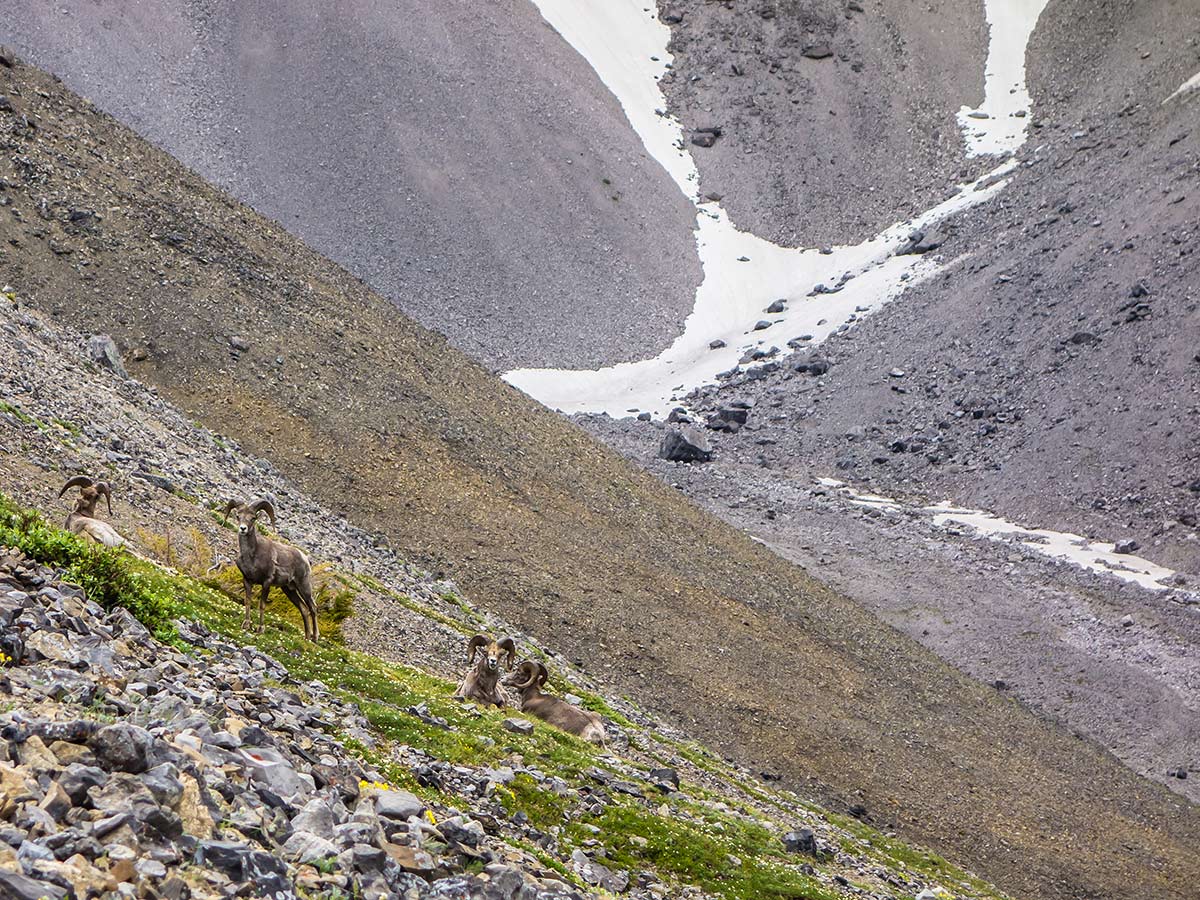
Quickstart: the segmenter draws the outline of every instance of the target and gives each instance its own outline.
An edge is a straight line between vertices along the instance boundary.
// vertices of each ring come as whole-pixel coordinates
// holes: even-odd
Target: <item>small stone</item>
[[[1128,615],[1123,616],[1120,623],[1123,628],[1127,628],[1131,627],[1135,625],[1135,621],[1132,616],[1127,614]]]
[[[771,327],[772,322],[768,320],[759,320],[754,324],[753,330],[758,331],[767,329]]]
[[[803,50],[802,55],[806,58],[816,60],[820,60],[828,58],[832,56],[833,52],[830,46],[826,43],[819,43],[811,45]]]
[[[250,344],[245,338],[236,335],[230,337],[229,340],[230,347],[237,352],[247,352],[250,348]]]
[[[1116,542],[1114,546],[1114,553],[1126,555],[1132,554],[1140,549],[1140,545],[1135,539],[1123,539]]]
[[[532,734],[534,727],[532,722],[522,719],[507,718],[502,721],[502,727],[506,730],[513,733],[525,735]]]
[[[725,341],[720,339],[715,339],[709,343],[709,348],[713,350],[720,349],[726,347],[727,345]]]
[[[134,867],[135,871],[140,878],[156,882],[160,881],[166,877],[167,871],[164,864],[156,860],[147,858],[137,861]]]
[[[784,312],[786,308],[786,301],[783,299],[778,299],[770,304],[765,311],[770,314],[776,314]]]

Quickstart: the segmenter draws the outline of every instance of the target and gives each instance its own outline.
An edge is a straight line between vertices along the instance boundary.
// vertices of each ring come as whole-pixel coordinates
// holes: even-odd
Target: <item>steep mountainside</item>
[[[682,497],[500,382],[430,332],[395,314],[388,302],[272,224],[220,193],[43,74],[20,63],[0,70],[0,204],[0,262],[11,284],[36,306],[83,329],[112,331],[135,374],[205,424],[238,437],[248,454],[268,457],[283,473],[329,506],[452,576],[477,600],[601,675],[611,691],[625,693],[740,759],[827,798],[841,797],[869,820],[944,847],[1011,891],[1029,897],[1186,898],[1199,878],[1200,812],[1160,788],[1137,778],[1108,755],[971,681],[795,567],[693,507]]]
[[[966,900],[1003,900],[994,889],[937,856],[903,843],[731,766],[623,699],[598,695],[594,678],[471,603],[453,583],[436,580],[307,496],[263,459],[250,466],[237,442],[196,425],[149,388],[96,360],[92,340],[0,293],[0,670],[0,894],[57,900],[72,886],[79,900],[124,882],[195,900],[249,895],[308,900],[543,900],[594,897],[600,889],[638,900],[746,900],[768,896],[839,900],[869,892],[880,899],[945,889]],[[242,628],[241,581],[230,559],[239,538],[219,512],[226,497],[274,499],[279,537],[311,554],[322,641],[305,643],[295,611],[276,593],[261,631]],[[501,711],[454,699],[469,635],[512,636],[520,658],[544,660],[551,674],[548,690],[603,715],[608,747],[590,746],[508,706]],[[131,554],[91,549],[52,526],[76,498],[56,498],[66,472],[100,474],[111,483],[113,506],[99,515],[129,541]]]
[[[446,0],[433,9],[418,0],[384,4],[362,0],[331,6],[322,0],[223,3],[210,0],[153,0],[137,4],[46,4],[37,0],[6,2],[2,39],[187,164],[360,276],[414,317],[489,366],[601,364],[654,352],[678,332],[700,275],[692,234],[694,213],[664,172],[648,158],[616,101],[585,63],[549,29],[531,3]]]

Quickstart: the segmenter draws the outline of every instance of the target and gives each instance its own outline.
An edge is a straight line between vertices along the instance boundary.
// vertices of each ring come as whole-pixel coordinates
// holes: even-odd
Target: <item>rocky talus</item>
[[[582,896],[559,880],[540,881],[529,873],[541,869],[532,856],[496,839],[497,822],[435,805],[386,784],[385,776],[348,754],[344,739],[375,744],[362,713],[317,681],[297,683],[280,663],[256,650],[219,639],[199,623],[179,623],[179,635],[190,647],[187,652],[158,642],[126,609],[108,613],[51,571],[7,550],[0,562],[0,621],[5,625],[6,663],[0,689],[9,706],[0,734],[0,895],[33,899],[108,895],[149,898],[299,896],[548,898]],[[482,797],[514,771],[486,773],[444,766],[407,747],[407,761]],[[477,875],[463,872],[474,861]]]

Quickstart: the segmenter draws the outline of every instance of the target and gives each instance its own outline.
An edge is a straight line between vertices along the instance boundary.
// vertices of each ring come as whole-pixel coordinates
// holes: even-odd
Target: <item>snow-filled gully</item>
[[[961,108],[958,117],[968,156],[998,156],[998,167],[916,218],[896,224],[861,244],[828,250],[784,248],[735,227],[719,204],[700,200],[697,172],[678,120],[664,113],[666,102],[658,83],[673,60],[667,48],[671,30],[658,19],[655,5],[639,0],[533,0],[547,22],[586,59],[617,99],[647,149],[697,208],[697,245],[704,276],[681,336],[655,358],[593,370],[521,369],[505,373],[505,379],[544,404],[565,413],[606,412],[617,417],[646,410],[662,417],[694,388],[716,382],[718,373],[734,369],[749,348],[775,346],[786,355],[788,339],[806,335],[804,346],[816,346],[833,333],[899,296],[906,289],[939,269],[928,257],[894,254],[914,230],[925,229],[998,193],[1015,165],[1011,157],[1025,141],[1031,103],[1025,81],[1025,49],[1047,0],[984,0],[990,38],[983,105]],[[962,526],[995,540],[1014,540],[1049,557],[1157,591],[1176,573],[1137,556],[1115,553],[1113,545],[1066,533],[1023,527],[988,513],[944,504],[921,509],[940,527]],[[821,483],[846,493],[855,504],[900,510],[905,507],[890,498],[858,493],[840,482],[825,478]],[[778,299],[786,300],[784,312],[766,315],[765,308]],[[1173,97],[1200,86],[1200,75],[1180,88]],[[756,322],[770,320],[770,329],[755,331]]]
[[[715,382],[717,374],[737,367],[746,350],[761,345],[788,354],[787,340],[807,335],[813,347],[844,325],[897,297],[905,287],[931,275],[938,267],[921,256],[893,254],[914,229],[923,229],[994,195],[1006,184],[1001,176],[1013,168],[1011,159],[916,218],[896,224],[864,243],[821,250],[784,248],[735,227],[719,204],[702,202],[698,193],[698,174],[678,120],[662,113],[666,105],[659,83],[673,59],[667,49],[671,30],[658,19],[654,5],[638,0],[533,0],[548,23],[587,60],[617,99],[651,156],[659,162],[696,208],[698,249],[704,276],[681,336],[655,358],[593,370],[523,369],[507,372],[505,379],[548,406],[566,413],[603,412],[619,416],[635,410],[665,415],[690,389]],[[1010,154],[1024,142],[1028,100],[1024,77],[1024,48],[1046,0],[988,0],[986,5],[991,34],[983,106],[960,112],[968,154]],[[787,301],[784,312],[767,315],[764,310],[779,298]],[[760,319],[772,322],[768,331],[753,330]],[[838,290],[809,296],[820,285]]]

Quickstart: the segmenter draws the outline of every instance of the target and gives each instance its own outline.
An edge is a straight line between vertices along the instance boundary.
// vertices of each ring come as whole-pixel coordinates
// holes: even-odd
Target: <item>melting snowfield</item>
[[[964,526],[982,537],[1004,541],[1014,541],[1029,549],[1057,560],[1075,565],[1097,574],[1113,576],[1150,590],[1161,591],[1169,589],[1165,581],[1175,575],[1174,571],[1132,554],[1115,553],[1115,544],[1091,540],[1072,533],[1024,527],[989,513],[942,504],[923,507],[910,507],[890,497],[859,492],[837,479],[823,478],[818,480],[819,485],[840,491],[855,505],[899,512],[914,510],[931,517],[935,526],[948,529],[954,526]]]
[[[615,416],[646,410],[663,417],[692,388],[715,382],[718,374],[735,368],[748,349],[777,347],[781,354],[789,353],[788,340],[809,336],[803,345],[813,346],[847,323],[897,297],[906,287],[937,271],[934,263],[921,257],[893,255],[914,229],[923,229],[994,195],[1006,183],[998,177],[1013,169],[1011,160],[919,217],[897,224],[862,244],[821,250],[784,248],[735,228],[719,205],[699,201],[697,169],[685,143],[680,122],[662,112],[666,104],[658,83],[672,59],[667,47],[671,31],[638,0],[605,0],[604,4],[577,0],[533,0],[546,20],[585,58],[612,91],[651,155],[662,165],[697,208],[697,244],[704,275],[682,335],[656,358],[594,370],[522,369],[509,372],[504,378],[547,406],[566,413],[605,412]],[[991,39],[981,119],[961,115],[971,126],[966,138],[973,154],[1008,154],[1023,143],[1028,99],[1024,78],[1024,48],[1046,0],[990,0],[987,5]],[[777,300],[784,300],[784,311],[768,315],[765,309]]]

